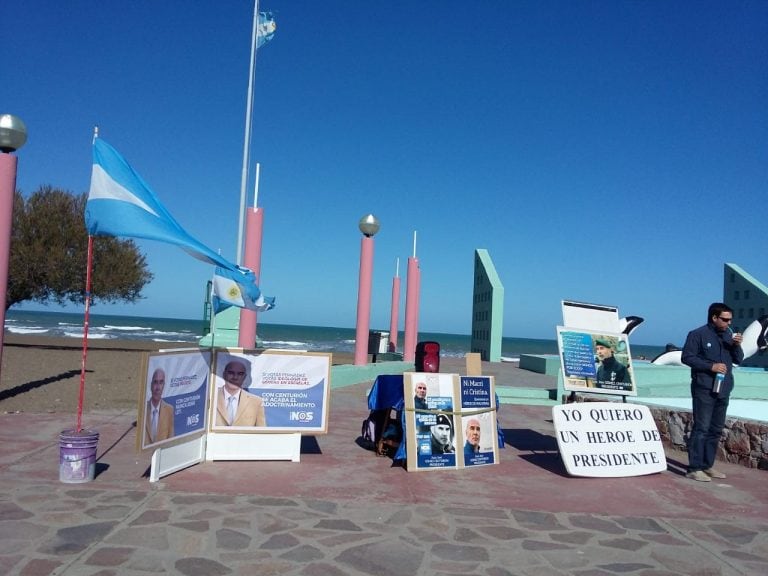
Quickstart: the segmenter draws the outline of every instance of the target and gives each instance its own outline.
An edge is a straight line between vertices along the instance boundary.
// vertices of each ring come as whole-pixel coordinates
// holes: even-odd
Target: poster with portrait
[[[208,350],[186,351],[177,352],[172,351],[146,354],[144,361],[144,380],[140,383],[137,446],[139,450],[161,447],[181,438],[189,437],[197,433],[205,432],[209,383],[212,365],[212,353]]]
[[[458,462],[456,451],[458,418],[455,414],[456,400],[456,391],[458,387],[458,374],[407,372],[404,376],[404,390],[406,413],[407,465],[408,471],[418,471],[451,468],[457,468]]]
[[[210,430],[215,432],[258,433],[282,433],[299,432],[307,434],[321,434],[327,432],[330,380],[331,354],[275,351],[245,351],[217,350],[215,360],[215,374],[211,405]]]
[[[461,466],[468,467],[498,464],[498,442],[494,378],[490,376],[461,376],[459,386],[460,412],[460,437],[463,448],[461,452]]]
[[[628,338],[626,334],[600,332],[557,326],[558,344],[565,390],[631,396],[637,395]]]

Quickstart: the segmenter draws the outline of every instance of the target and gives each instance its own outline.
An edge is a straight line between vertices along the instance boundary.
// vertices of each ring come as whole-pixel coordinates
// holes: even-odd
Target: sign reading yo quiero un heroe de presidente
[[[605,402],[587,402],[553,406],[553,420],[560,454],[567,471],[571,476],[604,477],[618,477],[646,475],[663,471],[667,468],[662,442],[649,408],[645,405]]]

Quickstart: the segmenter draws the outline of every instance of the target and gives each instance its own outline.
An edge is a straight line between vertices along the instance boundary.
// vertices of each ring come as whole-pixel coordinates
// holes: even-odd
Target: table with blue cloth
[[[402,374],[397,375],[379,375],[375,380],[368,394],[368,410],[376,410],[395,409],[400,415],[402,430],[402,439],[393,460],[406,460],[406,431],[404,403],[404,378]],[[498,448],[504,448],[504,435],[497,418]],[[498,411],[499,401],[498,394],[495,394],[496,406]]]

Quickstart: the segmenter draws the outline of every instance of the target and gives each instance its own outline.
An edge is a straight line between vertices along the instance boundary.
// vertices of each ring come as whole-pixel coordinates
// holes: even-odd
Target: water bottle
[[[713,386],[713,393],[718,394],[720,393],[724,379],[725,375],[721,373],[717,373],[715,377],[715,378]]]

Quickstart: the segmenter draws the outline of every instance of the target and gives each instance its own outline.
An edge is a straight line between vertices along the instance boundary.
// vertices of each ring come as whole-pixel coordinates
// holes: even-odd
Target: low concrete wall
[[[542,355],[520,354],[519,368],[538,373],[554,376],[558,375],[560,371],[560,360],[558,355]]]
[[[768,424],[754,421],[728,418],[718,449],[717,458],[723,461],[742,465],[747,467],[768,470]],[[658,407],[649,407],[656,422],[663,443],[672,448],[683,451],[687,451],[687,442],[692,426],[692,413],[688,411]]]
[[[413,363],[398,361],[396,362],[384,362],[370,363],[365,365],[359,366],[345,364],[343,365],[335,365],[331,367],[331,388],[334,389],[355,384],[362,382],[374,380],[378,376],[382,374],[400,374],[407,371],[413,371],[415,367]]]

